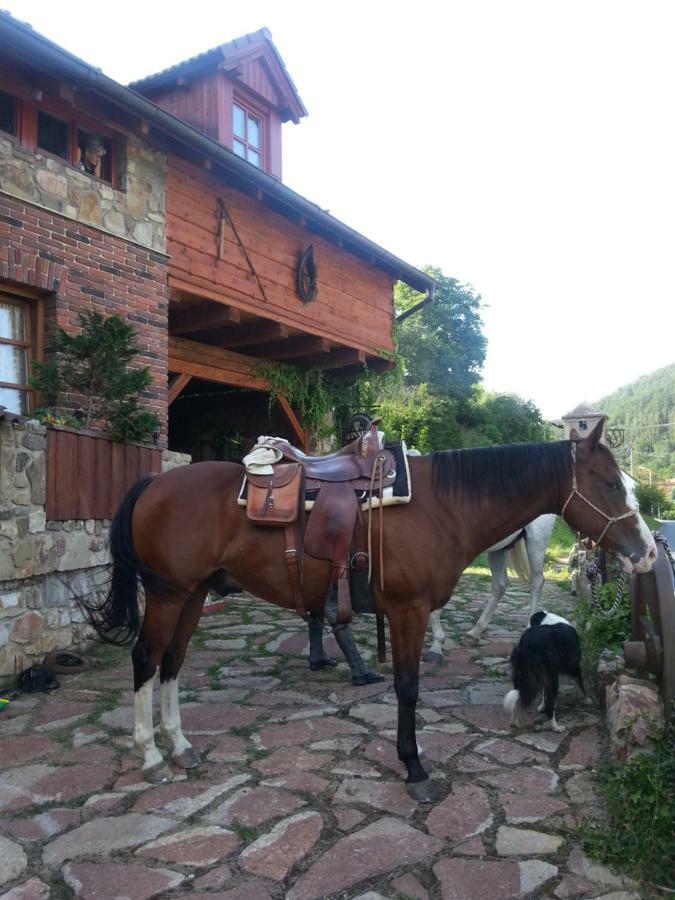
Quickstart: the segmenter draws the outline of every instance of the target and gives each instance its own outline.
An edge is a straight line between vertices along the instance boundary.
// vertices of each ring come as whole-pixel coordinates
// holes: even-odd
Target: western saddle
[[[285,527],[287,566],[296,609],[305,618],[306,612],[302,596],[302,554],[331,561],[331,579],[324,610],[329,621],[343,623],[351,620],[349,581],[350,567],[362,572],[367,565],[370,575],[370,527],[367,553],[365,549],[365,529],[360,505],[366,502],[371,510],[373,494],[391,486],[397,477],[394,455],[381,445],[377,428],[380,418],[373,420],[369,431],[335,452],[324,456],[309,456],[281,438],[261,438],[247,459],[247,515],[256,525]],[[256,473],[251,461],[257,450],[272,451],[273,460]],[[317,492],[305,527],[305,492]]]

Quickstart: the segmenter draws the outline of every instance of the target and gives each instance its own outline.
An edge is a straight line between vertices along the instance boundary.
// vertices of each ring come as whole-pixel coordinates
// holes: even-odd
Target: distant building
[[[566,414],[561,417],[561,422],[564,430],[562,438],[567,440],[571,438],[572,429],[576,430],[579,437],[583,438],[590,434],[599,421],[604,418],[606,423],[603,429],[602,439],[606,444],[606,426],[607,414],[596,410],[586,403],[582,403]]]

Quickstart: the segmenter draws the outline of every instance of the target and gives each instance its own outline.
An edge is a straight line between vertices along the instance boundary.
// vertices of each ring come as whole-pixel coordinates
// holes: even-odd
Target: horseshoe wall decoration
[[[296,271],[296,289],[299,297],[303,303],[308,303],[312,301],[316,298],[318,292],[317,283],[317,274],[313,251],[313,245],[310,244],[299,259]]]

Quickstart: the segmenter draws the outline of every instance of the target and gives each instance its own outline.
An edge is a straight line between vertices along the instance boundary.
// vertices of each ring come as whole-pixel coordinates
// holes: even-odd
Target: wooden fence
[[[75,519],[96,519],[111,518],[131,485],[143,474],[161,472],[161,451],[155,448],[134,444],[122,444],[105,437],[73,431],[67,428],[53,427],[47,431],[47,493],[46,516],[48,521]]]

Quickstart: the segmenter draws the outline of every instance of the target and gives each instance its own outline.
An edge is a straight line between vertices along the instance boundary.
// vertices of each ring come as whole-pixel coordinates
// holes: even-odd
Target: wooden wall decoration
[[[305,304],[312,301],[316,298],[318,292],[317,285],[317,272],[314,257],[313,246],[311,243],[300,257],[296,272],[296,287],[298,295]]]

